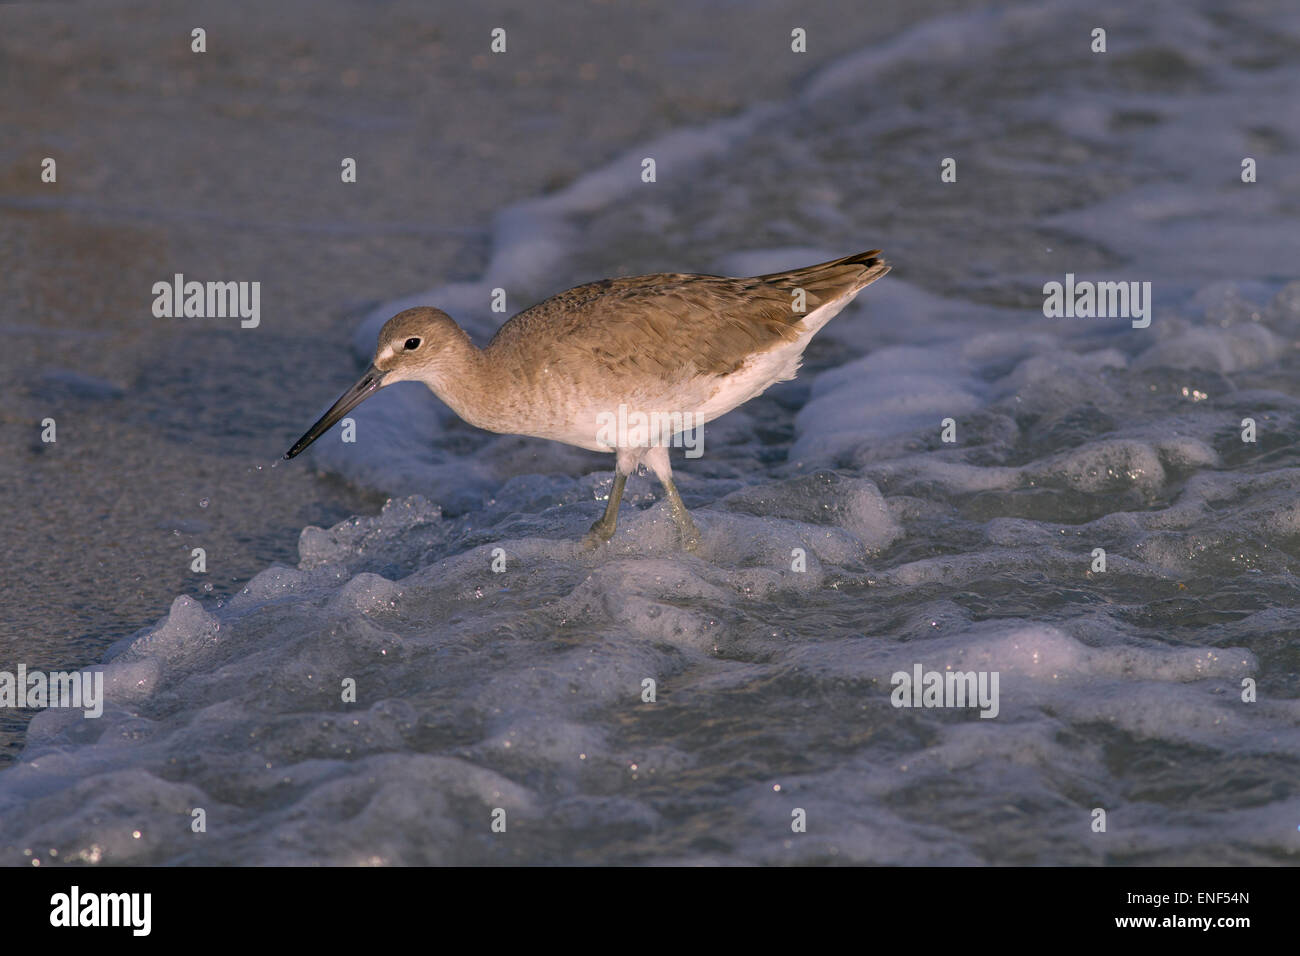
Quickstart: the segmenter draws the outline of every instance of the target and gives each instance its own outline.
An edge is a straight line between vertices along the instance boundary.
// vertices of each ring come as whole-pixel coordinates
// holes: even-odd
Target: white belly
[[[752,355],[735,371],[725,376],[701,376],[677,382],[627,381],[626,390],[607,402],[597,404],[573,394],[558,402],[550,421],[530,434],[596,451],[612,452],[621,447],[627,448],[674,445],[673,436],[712,421],[755,397],[774,384],[795,378],[804,352],[813,335],[854,297],[855,293],[829,303],[808,314],[802,321],[798,339]]]

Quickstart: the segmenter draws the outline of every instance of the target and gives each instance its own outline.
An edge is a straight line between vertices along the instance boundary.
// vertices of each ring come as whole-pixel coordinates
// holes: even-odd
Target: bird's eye
[[[417,337],[407,338],[404,344],[404,349],[409,351],[417,349],[421,343],[421,339]]]

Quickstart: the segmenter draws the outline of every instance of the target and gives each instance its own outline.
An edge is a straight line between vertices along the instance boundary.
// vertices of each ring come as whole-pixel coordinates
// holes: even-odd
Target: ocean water
[[[1295,862],[1300,843],[1300,310],[1295,153],[1300,133],[1300,13],[1274,3],[1056,3],[939,14],[810,75],[798,95],[643,143],[558,190],[500,211],[484,275],[377,306],[353,336],[358,364],[368,357],[379,323],[407,304],[438,303],[482,341],[501,319],[487,310],[495,286],[522,305],[594,276],[663,270],[756,274],[880,246],[895,267],[817,336],[800,375],[706,428],[703,458],[677,463],[678,485],[703,534],[698,554],[683,554],[654,480],[630,478],[618,535],[596,555],[575,545],[609,494],[608,458],[538,441],[481,433],[459,422],[419,385],[396,385],[357,409],[358,443],[322,439],[308,457],[315,469],[388,501],[380,511],[300,533],[297,565],[267,567],[231,598],[178,597],[160,622],[115,643],[101,666],[109,698],[100,720],[51,709],[32,720],[21,760],[0,774],[0,856],[5,862],[435,864],[521,863],[1272,864]],[[1043,285],[1066,277],[1151,282],[1152,320],[1043,317]],[[893,706],[892,676],[921,669],[998,673],[998,711]],[[1107,29],[1108,52],[1090,53],[1090,31]],[[639,181],[643,157],[656,158],[658,182]],[[940,181],[943,158],[957,159],[957,182]],[[1258,161],[1258,182],[1240,180],[1246,156]]]

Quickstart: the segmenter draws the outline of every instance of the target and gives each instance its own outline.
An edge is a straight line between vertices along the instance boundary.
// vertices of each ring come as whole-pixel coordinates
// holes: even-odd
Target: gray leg
[[[688,551],[696,551],[700,543],[700,534],[690,516],[672,479],[672,471],[667,448],[661,445],[649,447],[645,455],[645,462],[656,474],[664,488],[672,518],[678,529],[683,547]]]
[[[669,503],[670,513],[679,531],[684,549],[693,552],[698,549],[700,542],[700,534],[680,496],[671,477],[660,476]]]
[[[586,550],[591,550],[610,540],[616,531],[618,512],[623,493],[627,475],[616,469],[606,509],[601,518],[596,521],[583,541],[583,545]]]

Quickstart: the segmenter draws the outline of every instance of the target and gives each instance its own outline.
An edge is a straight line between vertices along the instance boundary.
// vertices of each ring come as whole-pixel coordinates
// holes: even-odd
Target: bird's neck
[[[436,380],[426,382],[435,395],[449,407],[462,419],[472,425],[489,430],[498,431],[497,405],[502,383],[491,381],[486,353],[474,344],[463,331],[445,349],[439,363],[439,370]]]

